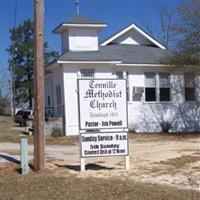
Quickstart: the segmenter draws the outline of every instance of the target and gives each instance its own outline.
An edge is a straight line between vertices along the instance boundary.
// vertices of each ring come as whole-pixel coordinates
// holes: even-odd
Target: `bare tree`
[[[175,43],[175,47],[173,57],[172,55],[169,59],[168,57],[168,63],[171,64],[175,64],[180,66],[185,65],[199,65],[200,63],[200,1],[198,0],[190,0],[181,3],[177,6],[176,10],[177,14],[177,18],[173,26],[173,30],[174,34],[173,36]]]
[[[174,28],[175,31],[178,36],[177,45],[177,49],[180,53],[189,58],[189,62],[191,62],[191,64],[200,64],[200,1],[198,0],[190,0],[188,1],[180,4],[177,8],[178,15],[179,17]]]
[[[146,31],[154,37],[158,39],[162,44],[168,48],[173,48],[174,46],[174,38],[175,34],[173,30],[174,23],[176,16],[175,8],[169,7],[165,5],[159,5],[152,4],[152,8],[154,9],[156,14],[157,14],[159,19],[158,22],[155,23],[151,18],[149,18],[145,20],[142,18],[137,18],[141,25],[142,24]],[[158,23],[159,27],[157,25]]]
[[[173,48],[174,46],[174,34],[175,34],[173,30],[174,24],[175,19],[176,17],[175,13],[174,8],[170,7],[168,7],[165,5],[161,5],[156,7],[155,8],[155,9],[159,16],[160,21],[159,21],[161,29],[159,32],[158,38],[159,38],[161,43],[168,48]]]

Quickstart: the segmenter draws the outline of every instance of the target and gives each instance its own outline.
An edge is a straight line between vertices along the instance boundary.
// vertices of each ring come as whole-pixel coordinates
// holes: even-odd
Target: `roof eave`
[[[46,71],[50,70],[50,71],[54,69],[59,63],[58,64],[57,59],[54,60],[50,63],[45,66],[44,69],[44,70],[48,70]]]
[[[105,46],[111,42],[127,32],[131,29],[135,29],[137,31],[146,38],[153,43],[153,44],[162,49],[167,49],[166,47],[157,41],[152,37],[140,28],[134,24],[132,24],[130,25],[118,32],[114,35],[110,37],[101,43],[100,46]]]
[[[52,32],[52,33],[57,34],[63,33],[66,29],[71,28],[92,28],[99,29],[99,30],[103,28],[107,27],[107,24],[76,24],[66,23],[62,23],[56,27]]]
[[[140,66],[149,67],[173,67],[176,65],[162,64],[157,63],[159,64],[154,63],[156,64],[152,63],[120,63],[116,65],[119,66],[125,66],[130,67],[128,66],[133,67],[142,67]]]
[[[78,61],[73,60],[75,61],[69,61],[65,60],[67,61],[58,60],[57,63],[60,64],[119,64],[123,62],[119,60],[108,61],[104,60],[106,61],[102,60],[98,61],[99,60],[95,61],[88,60],[86,61],[84,60],[80,61],[82,60]]]

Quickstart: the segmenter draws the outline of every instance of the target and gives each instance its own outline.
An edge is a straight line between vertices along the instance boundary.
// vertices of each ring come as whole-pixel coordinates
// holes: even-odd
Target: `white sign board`
[[[97,129],[108,129],[123,128],[127,128],[127,101],[126,80],[124,79],[78,79],[79,103],[79,112],[80,122],[79,126],[80,130]]]
[[[82,133],[80,137],[81,145],[81,156],[82,158],[91,157],[111,156],[121,156],[128,155],[128,141],[127,132],[121,132],[111,133],[105,132],[107,133],[102,133],[98,132],[100,133]]]

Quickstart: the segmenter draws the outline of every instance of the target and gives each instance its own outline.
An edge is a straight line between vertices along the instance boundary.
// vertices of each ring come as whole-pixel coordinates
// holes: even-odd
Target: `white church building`
[[[100,43],[98,37],[99,31],[108,26],[104,23],[98,22],[82,16],[76,16],[63,22],[56,27],[52,32],[61,36],[62,55],[56,59],[44,69],[48,72],[45,78],[45,97],[46,115],[51,115],[55,117],[64,116],[65,135],[75,135],[79,134],[77,78],[127,78],[128,112],[128,121],[129,127],[132,131],[141,132],[158,132],[162,131],[162,127],[167,124],[169,131],[173,132],[188,131],[200,131],[200,75],[196,73],[194,68],[185,66],[181,67],[165,65],[163,61],[170,52],[164,46],[136,25],[132,24],[114,34],[107,39]],[[52,112],[47,108],[54,108]]]

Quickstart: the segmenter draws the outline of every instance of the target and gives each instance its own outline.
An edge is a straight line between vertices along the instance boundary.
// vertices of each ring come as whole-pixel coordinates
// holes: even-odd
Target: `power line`
[[[11,112],[12,116],[15,116],[15,65],[14,54],[16,50],[16,48],[13,40],[12,42],[12,59],[11,74]],[[14,9],[13,27],[14,29],[16,28],[17,16],[18,0],[15,0]]]

